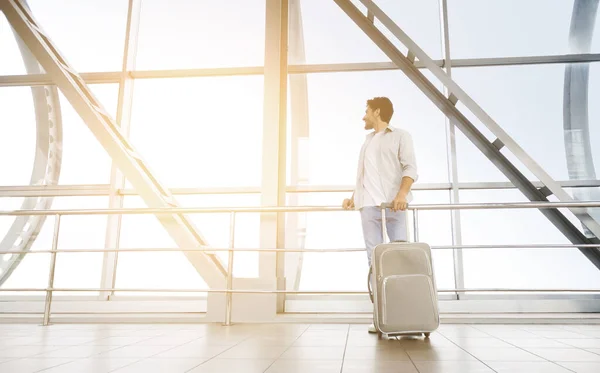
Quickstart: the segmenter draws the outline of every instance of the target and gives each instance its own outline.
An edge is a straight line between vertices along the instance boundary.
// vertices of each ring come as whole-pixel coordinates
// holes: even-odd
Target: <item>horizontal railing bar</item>
[[[0,292],[44,292],[48,291],[57,292],[105,292],[109,291],[120,292],[150,292],[173,293],[235,293],[258,294],[310,294],[314,295],[319,294],[325,295],[346,294],[369,294],[365,291],[313,291],[269,290],[257,290],[245,289],[241,290],[211,289],[145,289],[107,288],[24,288],[20,289],[10,288],[0,288]],[[438,293],[475,292],[534,292],[538,293],[543,292],[590,293],[600,293],[600,289],[519,289],[501,288],[479,289],[438,289]]]
[[[186,207],[172,208],[136,208],[102,209],[41,210],[22,210],[0,211],[0,216],[27,216],[40,215],[44,216],[57,215],[110,215],[151,214],[157,215],[162,214],[179,214],[183,213],[194,214],[217,213],[263,213],[324,212],[347,211],[338,206],[288,206],[286,207],[226,207],[190,208]],[[600,207],[600,201],[592,201],[588,202],[546,202],[502,203],[456,204],[426,204],[409,206],[408,210],[471,210],[494,209],[540,209],[563,208],[595,208]]]
[[[282,252],[295,253],[299,252],[306,253],[325,253],[348,252],[364,252],[365,248],[333,249],[280,249],[258,248],[191,248],[187,249],[179,248],[133,248],[111,249],[79,249],[41,250],[29,251],[25,254],[76,253],[110,253],[117,252],[121,253],[140,252],[227,252],[231,251],[238,252]],[[562,248],[587,249],[600,248],[600,244],[583,244],[579,245],[567,244],[531,244],[527,245],[459,245],[437,246],[431,246],[432,250],[476,249],[558,249]],[[22,254],[22,252],[8,251],[0,251],[0,255],[9,254]]]
[[[0,186],[0,197],[32,197],[55,196],[109,196],[111,192],[109,184],[73,184],[71,185],[22,185]],[[174,195],[194,195],[213,194],[220,195],[243,194],[260,194],[262,188],[249,186],[244,187],[174,187],[169,190]],[[345,192],[352,193],[353,185],[289,185],[285,187],[287,193],[320,193]],[[514,189],[516,188],[511,182],[457,182],[456,187],[462,190],[475,190]],[[600,186],[600,180],[567,180],[563,181],[556,181],[564,188],[587,188]],[[413,186],[413,191],[431,191],[452,190],[452,183],[420,183]],[[139,195],[133,188],[115,190],[118,195],[129,196]],[[544,185],[538,181],[532,183],[540,189]]]

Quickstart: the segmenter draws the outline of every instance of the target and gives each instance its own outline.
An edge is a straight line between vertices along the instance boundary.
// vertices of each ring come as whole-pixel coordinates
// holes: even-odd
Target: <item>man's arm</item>
[[[412,185],[418,178],[415,153],[411,134],[405,133],[401,140],[398,154],[403,174],[401,185],[397,194],[392,203],[392,211],[405,210],[408,206],[407,197],[411,190]]]

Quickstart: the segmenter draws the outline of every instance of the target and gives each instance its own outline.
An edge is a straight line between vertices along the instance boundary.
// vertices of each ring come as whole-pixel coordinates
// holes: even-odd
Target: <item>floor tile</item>
[[[600,348],[600,339],[598,338],[589,338],[585,339],[560,339],[556,340],[556,341],[561,343],[567,345],[579,348]]]
[[[94,356],[120,347],[108,346],[90,346],[84,345],[82,346],[78,346],[64,347],[57,350],[36,355],[36,357],[61,358],[85,358]]]
[[[399,346],[394,347],[348,347],[347,346],[345,354],[345,360],[366,360],[389,361],[410,361],[409,355]]]
[[[596,373],[600,372],[600,363],[590,362],[559,362],[558,364],[564,367],[569,369],[574,372],[579,373]]]
[[[517,348],[470,348],[466,350],[476,358],[484,362],[498,361],[511,362],[529,361],[530,362],[544,362],[546,360],[524,350]]]
[[[45,369],[54,367],[68,363],[74,360],[65,358],[64,358],[28,358],[24,359],[19,359],[10,361],[0,364],[0,372],[13,373],[31,373],[38,372]]]
[[[222,346],[215,345],[215,346],[196,344],[191,343],[183,346],[176,347],[172,349],[161,352],[155,355],[154,357],[159,358],[212,358],[226,351],[232,347]]]
[[[518,339],[505,338],[504,341],[514,346],[521,348],[569,348],[569,346],[556,340],[549,339],[545,338],[523,339]]]
[[[552,348],[542,349],[535,349],[531,348],[533,349],[528,349],[528,351],[551,361],[570,362],[600,362],[600,355],[587,351],[579,349],[556,349]]]
[[[498,373],[566,373],[570,372],[569,370],[556,364],[549,362],[488,362],[487,364],[492,368]]]
[[[125,346],[102,353],[97,356],[103,358],[105,357],[118,358],[144,358],[151,357],[165,351],[171,348],[168,346]]]
[[[340,337],[320,336],[302,336],[293,342],[293,346],[300,346],[317,347],[324,346],[322,347],[333,346],[345,346],[347,341],[346,336]]]
[[[37,355],[54,351],[64,348],[64,346],[39,346],[19,346],[0,350],[0,358],[15,358],[32,357]]]
[[[342,360],[276,360],[265,373],[306,373],[308,372],[313,373],[339,373],[342,365]]]
[[[418,369],[419,373],[493,373],[495,372],[482,362],[476,361],[415,361],[414,363]]]
[[[509,348],[513,346],[508,343],[496,338],[458,338],[456,339],[452,339],[452,342],[458,346],[466,349],[472,347],[477,347],[496,348],[500,347]]]
[[[457,347],[455,348],[441,348],[430,350],[407,350],[407,353],[412,361],[471,361],[476,360],[475,358],[465,351]]]
[[[192,342],[201,338],[200,336],[159,336],[148,339],[135,343],[135,345],[142,346],[171,346],[173,347],[186,344]]]
[[[282,355],[286,351],[287,347],[267,346],[262,346],[258,345],[254,346],[249,345],[245,345],[241,346],[239,345],[231,348],[225,351],[218,356],[220,358],[235,358],[258,359],[276,359]]]
[[[166,358],[162,359],[152,358],[141,360],[125,367],[115,370],[114,373],[185,373],[199,366],[209,359],[170,359]]]
[[[342,373],[419,373],[412,362],[402,361],[388,361],[366,360],[346,360],[343,364],[343,368]]]
[[[212,359],[187,372],[190,373],[244,373],[262,373],[273,363],[273,359]]]
[[[531,333],[533,333],[537,335],[545,338],[558,339],[575,339],[590,338],[590,336],[578,333],[567,331],[535,331]]]
[[[43,371],[43,373],[108,373],[114,371],[114,370],[137,362],[140,359],[132,358],[107,358],[103,359],[97,358],[87,358],[85,359],[78,360]]]
[[[291,347],[281,355],[280,359],[307,360],[319,359],[320,360],[335,360],[342,359],[344,354],[344,347]]]

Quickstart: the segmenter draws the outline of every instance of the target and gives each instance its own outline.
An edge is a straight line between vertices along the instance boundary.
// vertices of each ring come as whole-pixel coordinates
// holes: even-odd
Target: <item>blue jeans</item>
[[[379,244],[383,243],[381,208],[374,206],[362,207],[360,211],[362,223],[363,235],[365,243],[369,267],[371,266],[373,249]],[[397,241],[407,241],[406,232],[406,211],[398,211],[394,212],[386,208],[386,224],[387,234],[390,242]]]

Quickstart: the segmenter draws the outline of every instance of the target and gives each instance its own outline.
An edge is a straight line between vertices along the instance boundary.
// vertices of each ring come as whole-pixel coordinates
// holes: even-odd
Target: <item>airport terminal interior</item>
[[[599,0],[0,0],[0,372],[5,373],[206,373],[210,372],[269,373],[509,373],[600,372],[600,139],[600,41]]]

